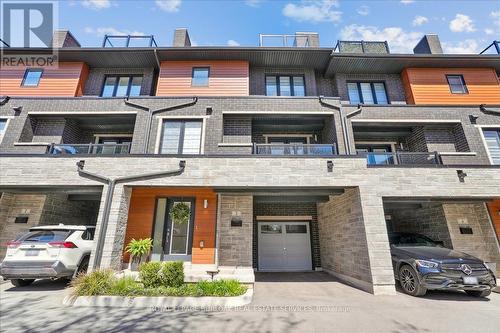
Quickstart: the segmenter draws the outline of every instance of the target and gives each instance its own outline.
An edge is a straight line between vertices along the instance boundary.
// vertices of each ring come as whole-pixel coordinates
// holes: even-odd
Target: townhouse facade
[[[210,278],[209,272],[252,284],[255,271],[326,271],[348,283],[375,294],[395,294],[388,233],[399,231],[419,232],[454,248],[474,255],[500,268],[500,55],[443,55],[437,36],[428,34],[415,48],[414,54],[390,54],[388,43],[340,41],[334,49],[321,47],[316,33],[295,33],[280,46],[236,47],[192,47],[186,29],[176,29],[172,47],[117,47],[85,48],[67,31],[55,32],[54,47],[58,52],[58,64],[50,67],[1,65],[0,78],[0,240],[2,244],[36,224],[96,224],[96,247],[91,256],[91,268],[123,269],[130,259],[124,248],[131,239],[153,238],[152,260],[185,260],[187,280]],[[40,52],[35,49],[2,48],[3,54],[14,56]]]

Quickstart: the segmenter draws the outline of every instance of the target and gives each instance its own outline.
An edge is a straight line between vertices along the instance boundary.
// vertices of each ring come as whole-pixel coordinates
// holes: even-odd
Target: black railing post
[[[441,165],[443,164],[442,157],[437,151],[434,152],[436,164]]]

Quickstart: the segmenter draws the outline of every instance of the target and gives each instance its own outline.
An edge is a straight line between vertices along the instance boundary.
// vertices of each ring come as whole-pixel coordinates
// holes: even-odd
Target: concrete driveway
[[[14,288],[8,282],[0,285],[0,332],[134,332],[144,330],[153,330],[169,332],[323,332],[440,332],[495,332],[500,326],[500,294],[492,294],[489,299],[475,299],[464,294],[433,292],[422,298],[415,298],[399,293],[395,296],[375,296],[342,284],[324,273],[260,273],[257,278],[253,303],[246,308],[235,311],[169,311],[155,312],[150,309],[120,309],[64,307],[61,301],[70,290],[64,283],[41,280],[26,288]]]

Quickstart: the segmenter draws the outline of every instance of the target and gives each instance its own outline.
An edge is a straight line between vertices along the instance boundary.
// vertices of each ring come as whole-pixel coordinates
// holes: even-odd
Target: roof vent
[[[443,54],[443,52],[439,38],[437,34],[427,34],[423,36],[423,37],[417,44],[414,48],[413,50],[414,54]]]
[[[387,41],[345,41],[339,40],[335,46],[334,51],[341,53],[361,53],[382,54],[386,54],[390,53],[389,48]]]

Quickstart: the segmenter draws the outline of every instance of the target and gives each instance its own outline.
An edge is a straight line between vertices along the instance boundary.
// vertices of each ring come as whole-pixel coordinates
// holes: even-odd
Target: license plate
[[[478,284],[478,280],[477,277],[473,277],[467,276],[469,277],[465,276],[467,277],[463,277],[463,280],[464,284],[469,285],[474,285]]]
[[[38,256],[40,252],[40,250],[27,250],[25,254],[25,256]]]

